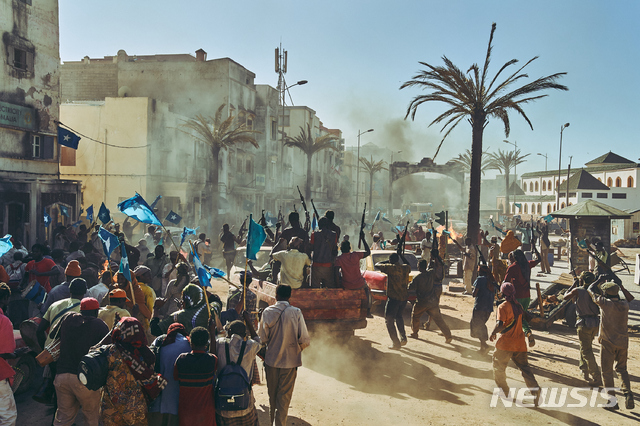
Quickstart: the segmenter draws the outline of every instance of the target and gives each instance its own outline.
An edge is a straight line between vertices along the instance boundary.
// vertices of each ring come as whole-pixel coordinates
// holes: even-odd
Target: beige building
[[[59,99],[59,50],[58,1],[39,2],[11,0],[0,0],[0,30],[3,34],[0,55],[1,68],[0,73],[0,234],[9,233],[29,246],[37,242],[44,242],[47,236],[43,220],[45,211],[51,216],[54,225],[59,222],[66,225],[76,220],[80,202],[80,186],[78,182],[61,180],[58,173],[59,147],[57,143],[57,127]],[[66,207],[70,217],[60,215],[60,206]]]

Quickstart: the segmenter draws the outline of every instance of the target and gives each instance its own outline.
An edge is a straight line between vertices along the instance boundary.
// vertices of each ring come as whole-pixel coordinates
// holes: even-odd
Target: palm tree
[[[370,215],[373,210],[372,201],[372,184],[373,178],[376,173],[388,169],[383,165],[386,163],[384,160],[374,161],[371,155],[370,161],[365,158],[359,158],[359,162],[361,163],[361,169],[368,173],[370,178],[369,193],[369,209]]]
[[[213,218],[217,217],[219,192],[218,191],[218,163],[220,151],[242,143],[249,143],[258,149],[259,146],[253,135],[261,132],[253,130],[247,128],[245,123],[235,123],[235,116],[231,115],[222,121],[222,111],[227,104],[223,104],[218,109],[214,117],[206,117],[202,115],[198,115],[193,119],[183,121],[182,126],[191,132],[183,131],[209,147],[211,151],[212,161],[209,170],[209,180],[212,190],[209,206],[211,212],[208,216],[208,226],[211,233],[214,229],[213,222]]]
[[[306,200],[311,198],[311,183],[312,177],[311,170],[312,158],[314,154],[326,149],[331,149],[337,152],[337,149],[335,145],[339,138],[332,134],[328,134],[315,138],[311,136],[310,124],[307,124],[307,130],[300,126],[301,131],[299,135],[293,138],[285,136],[284,146],[291,147],[295,147],[301,150],[307,157],[307,173],[305,191]]]
[[[401,89],[416,86],[430,92],[414,97],[407,108],[405,119],[410,116],[414,119],[419,106],[426,102],[432,101],[443,102],[450,107],[429,124],[444,123],[441,131],[447,130],[437,149],[434,159],[437,155],[445,139],[458,124],[464,119],[468,120],[472,127],[472,137],[469,204],[467,222],[468,236],[478,235],[479,227],[479,218],[481,167],[483,132],[489,118],[501,119],[507,138],[510,132],[509,112],[514,111],[521,115],[533,130],[532,124],[522,108],[525,104],[548,95],[543,94],[532,94],[548,89],[569,90],[566,86],[555,82],[566,73],[558,73],[537,79],[507,92],[518,80],[529,76],[521,71],[538,57],[533,58],[517,69],[501,82],[497,83],[498,78],[504,71],[518,62],[515,58],[505,63],[493,78],[488,81],[487,72],[491,57],[492,41],[497,24],[493,23],[483,68],[474,63],[465,74],[445,56],[443,56],[444,66],[433,66],[425,62],[419,62],[426,68],[402,85]]]
[[[449,163],[456,165],[466,173],[470,173],[471,167],[471,152],[468,148],[463,154],[460,154],[455,158],[449,161]],[[486,170],[490,169],[489,167],[490,155],[487,151],[483,151],[481,159],[481,172],[483,176]]]
[[[525,158],[529,156],[530,154],[521,155],[521,151],[518,149],[514,151],[503,151],[499,149],[497,153],[489,153],[490,159],[488,163],[488,170],[497,170],[504,174],[506,187],[506,212],[509,213],[509,191],[510,185],[509,183],[510,169],[526,161]]]

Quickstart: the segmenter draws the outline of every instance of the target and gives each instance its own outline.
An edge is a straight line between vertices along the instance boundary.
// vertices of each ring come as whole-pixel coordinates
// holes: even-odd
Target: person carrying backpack
[[[255,425],[257,417],[255,406],[255,401],[251,386],[256,356],[261,347],[260,343],[248,312],[243,310],[244,324],[242,320],[237,320],[228,324],[227,329],[229,338],[220,337],[215,342],[214,350],[218,358],[216,392],[216,426],[235,425]],[[245,340],[248,330],[250,337]],[[228,397],[235,395],[233,398]]]

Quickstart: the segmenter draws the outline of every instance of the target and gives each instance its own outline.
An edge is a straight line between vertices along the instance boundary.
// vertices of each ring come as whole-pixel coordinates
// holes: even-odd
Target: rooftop
[[[563,182],[559,187],[559,190],[567,190],[567,182],[569,186],[569,191],[574,190],[581,190],[585,189],[592,190],[609,190],[609,187],[597,179],[592,175],[588,172],[582,169],[571,176],[568,181]]]
[[[551,213],[551,216],[557,218],[569,218],[592,217],[599,217],[613,219],[625,219],[631,216],[629,213],[594,200],[586,200]]]
[[[589,168],[590,165],[613,164],[636,164],[636,163],[610,151],[597,158],[586,163]]]

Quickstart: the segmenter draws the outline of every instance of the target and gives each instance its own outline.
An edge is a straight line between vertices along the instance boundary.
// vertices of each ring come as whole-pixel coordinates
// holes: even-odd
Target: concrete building
[[[635,209],[640,203],[640,191],[637,185],[640,172],[640,164],[627,159],[609,151],[608,153],[586,163],[584,168],[571,169],[568,187],[568,203],[567,199],[567,169],[561,170],[560,189],[559,188],[560,209],[588,199],[594,199],[621,210]],[[558,182],[558,170],[526,173],[522,175],[520,183],[525,195],[521,210],[515,209],[520,213],[530,213],[535,212],[535,215],[546,215],[556,210],[556,190]]]
[[[80,202],[80,183],[59,179],[58,163],[60,151],[57,141],[57,127],[59,100],[59,50],[58,1],[33,2],[29,0],[0,0],[0,27],[3,47],[0,51],[0,60],[3,66],[0,72],[0,231],[3,235],[9,233],[28,246],[46,240],[47,235],[43,220],[45,210],[52,218],[53,223],[69,224],[77,218]],[[60,215],[61,206],[67,207],[68,217]]]

